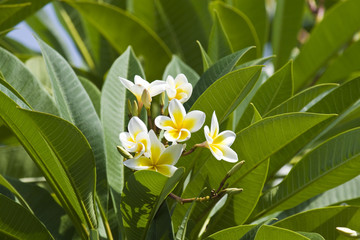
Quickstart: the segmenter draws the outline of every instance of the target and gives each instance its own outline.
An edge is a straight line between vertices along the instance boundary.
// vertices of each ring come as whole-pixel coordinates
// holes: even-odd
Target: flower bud
[[[223,191],[226,193],[230,194],[228,195],[233,194],[237,194],[242,192],[244,190],[241,188],[225,188]]]
[[[134,100],[134,102],[132,106],[132,114],[133,116],[137,116],[140,114],[138,113],[139,109],[138,106],[137,101]]]
[[[150,109],[152,99],[148,90],[146,89],[144,89],[141,97],[141,100],[144,106],[147,110]]]
[[[241,161],[233,166],[229,171],[227,174],[228,177],[232,176],[236,171],[238,171],[245,162],[243,159],[242,161]]]
[[[117,149],[122,156],[127,159],[130,159],[134,157],[127,151],[122,147],[121,146],[117,146]]]
[[[344,227],[336,227],[337,232],[338,231],[343,235],[350,238],[356,238],[356,239],[360,238],[360,233],[354,230]]]

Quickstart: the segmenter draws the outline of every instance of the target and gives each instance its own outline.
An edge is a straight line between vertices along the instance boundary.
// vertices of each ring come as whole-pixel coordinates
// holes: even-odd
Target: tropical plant
[[[55,30],[44,11],[37,11],[51,1],[11,0],[0,2],[0,239],[340,239],[359,237],[360,225],[359,177],[360,159],[360,97],[359,58],[360,0],[330,1],[295,0],[291,1],[238,0],[216,1],[207,0],[81,1],[55,1],[51,3],[62,26],[68,33],[81,56],[82,64],[75,66],[72,53]],[[25,20],[34,31],[41,50],[41,54],[6,36],[20,22]],[[272,50],[273,56],[264,53]]]

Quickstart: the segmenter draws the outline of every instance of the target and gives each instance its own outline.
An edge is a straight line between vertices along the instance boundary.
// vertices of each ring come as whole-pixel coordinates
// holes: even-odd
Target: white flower
[[[150,83],[147,81],[141,78],[140,76],[136,75],[134,78],[134,83],[124,78],[120,77],[119,78],[121,82],[128,90],[134,94],[137,99],[139,107],[140,110],[143,104],[142,103],[141,97],[143,93],[144,90],[147,90],[149,92],[150,96],[151,97],[155,96],[165,91],[165,89],[167,85],[164,81],[156,80]]]
[[[142,156],[136,159],[135,158],[125,161],[124,165],[132,169],[137,170],[151,170],[159,172],[169,177],[173,175],[177,168],[174,166],[177,162],[181,155],[184,147],[180,144],[170,146],[165,149],[165,147],[158,139],[155,134],[153,130],[150,130],[149,134],[150,142],[150,147],[149,156]]]
[[[130,132],[124,132],[120,133],[119,138],[123,146],[127,151],[132,152],[136,152],[135,157],[137,157],[143,154],[148,151],[149,147],[149,140],[148,131],[146,126],[142,121],[142,120],[137,117],[132,117],[129,122],[128,127],[128,131]]]
[[[169,75],[166,80],[167,85],[166,90],[169,100],[176,99],[180,101],[182,103],[186,102],[190,97],[192,93],[192,86],[188,81],[185,75],[183,74],[178,74],[175,79],[171,76]]]
[[[206,147],[209,148],[213,155],[217,160],[221,160],[222,159],[229,162],[234,162],[238,161],[238,157],[236,152],[229,147],[233,144],[234,140],[235,142],[236,134],[233,132],[228,130],[224,131],[219,134],[219,126],[217,118],[215,112],[214,112],[212,116],[211,125],[211,131],[208,126],[204,126],[204,131],[206,139]]]
[[[155,118],[155,124],[158,128],[166,130],[164,134],[165,138],[169,141],[174,142],[182,142],[187,140],[191,137],[191,133],[197,131],[201,128],[204,123],[205,119],[205,113],[196,110],[192,111],[187,114],[186,113],[185,109],[181,103],[177,99],[173,99],[169,105],[169,113],[171,118],[164,116],[159,116]]]

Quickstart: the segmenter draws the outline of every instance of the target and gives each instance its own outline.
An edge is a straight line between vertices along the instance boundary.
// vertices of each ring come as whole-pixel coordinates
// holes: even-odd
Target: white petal
[[[132,117],[129,122],[128,127],[129,132],[133,139],[136,139],[137,134],[139,134],[141,132],[147,132],[147,128],[145,124],[140,118],[136,117]]]
[[[164,81],[156,80],[152,82],[147,88],[147,89],[149,92],[151,97],[155,96],[165,91],[165,89],[167,85]]]
[[[180,101],[182,103],[186,102],[191,96],[192,92],[192,85],[189,83],[182,85],[180,89],[178,89],[182,91],[181,95],[180,93],[179,95],[183,96],[182,97]]]
[[[236,136],[237,135],[233,132],[229,130],[227,130],[222,132],[214,139],[213,144],[219,144],[229,146],[231,146],[235,140]]]
[[[191,135],[190,131],[186,129],[181,129],[180,132],[180,134],[177,140],[175,141],[179,142],[183,142],[188,140],[189,138],[190,140]]]
[[[210,144],[214,141],[213,140],[210,135],[210,131],[208,126],[206,125],[204,128],[204,134],[207,142]]]
[[[166,140],[171,142],[175,142],[179,139],[181,135],[181,131],[177,129],[171,129],[173,130],[169,130],[165,131],[164,136]]]
[[[149,82],[140,77],[141,76],[136,75],[134,78],[134,81],[136,85],[139,85],[145,87],[143,88],[148,88],[149,84],[150,86]]]
[[[130,134],[126,132],[123,132],[119,134],[119,138],[121,142],[122,146],[128,150],[129,150],[134,147],[135,144],[132,140],[131,142],[132,138]]]
[[[149,137],[151,145],[150,147],[151,157],[152,161],[155,162],[160,158],[161,154],[165,149],[165,147],[160,141],[157,137],[153,130],[150,130],[149,133]]]
[[[169,165],[159,165],[157,166],[156,167],[156,171],[161,173],[166,176],[171,177],[177,169],[175,166]]]
[[[220,149],[222,151],[223,155],[222,159],[229,162],[237,162],[238,160],[238,158],[237,154],[234,150],[227,146],[222,145]]]
[[[166,92],[167,94],[169,99],[172,100],[176,95],[176,90],[177,89],[168,87],[166,88]]]
[[[149,164],[151,163],[149,159],[145,157],[139,157],[141,158],[131,159],[127,160],[122,163],[129,168],[130,168],[134,170],[142,170],[149,169],[153,166]]]
[[[175,83],[174,78],[170,75],[169,74],[166,80],[166,82],[169,86],[170,87],[175,89]]]
[[[134,83],[124,78],[120,77],[119,78],[119,79],[121,82],[125,87],[126,88],[131,91],[131,90],[134,85]]]
[[[173,99],[169,104],[169,108],[168,106],[170,116],[174,123],[175,123],[176,127],[180,128],[182,124],[183,120],[186,115],[186,113],[185,109],[181,103],[176,99]]]
[[[155,118],[155,124],[158,128],[166,130],[171,130],[175,128],[173,127],[175,127],[173,122],[172,119],[166,116],[159,116]]]
[[[210,150],[213,155],[217,160],[221,160],[223,156],[222,150],[221,152],[220,149],[215,146],[211,144],[209,147]]]
[[[150,149],[150,144],[151,146],[149,136],[147,132],[140,132],[136,137],[136,139],[135,139],[138,144],[142,144],[143,148],[141,151],[141,154],[145,152],[145,151],[149,151]]]
[[[162,154],[161,155],[156,165],[175,165],[180,157],[182,153],[183,148],[182,144],[175,144],[177,145],[172,145],[166,148]]]
[[[188,83],[188,81],[185,75],[183,74],[178,74],[175,79],[175,83],[176,87],[177,87],[184,84]]]
[[[206,116],[204,112],[196,110],[188,113],[184,118],[182,127],[189,130],[191,132],[195,132],[199,130],[201,128],[205,121]]]
[[[212,117],[211,124],[211,129],[210,133],[213,138],[219,133],[219,126],[218,121],[214,110]]]

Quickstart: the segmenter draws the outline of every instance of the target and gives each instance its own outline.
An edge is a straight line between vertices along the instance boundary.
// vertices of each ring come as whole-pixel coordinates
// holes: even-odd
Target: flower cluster
[[[134,170],[143,170],[145,169],[157,171],[167,176],[171,176],[177,168],[175,166],[181,156],[186,154],[185,147],[182,143],[190,139],[191,134],[199,130],[204,124],[206,116],[204,112],[196,110],[187,113],[183,105],[191,96],[192,92],[192,86],[188,81],[184,74],[179,74],[174,78],[169,75],[165,81],[156,80],[150,83],[143,79],[139,76],[135,76],[134,83],[126,79],[120,77],[120,80],[127,89],[134,94],[137,100],[138,115],[144,105],[147,110],[150,117],[150,106],[152,101],[152,97],[162,93],[167,95],[169,102],[167,109],[167,116],[163,115],[157,116],[154,121],[155,126],[149,130],[144,122],[137,116],[132,116],[128,124],[128,132],[122,132],[119,136],[122,145],[128,159],[124,161],[124,165]],[[212,117],[210,129],[208,126],[204,126],[205,141],[195,145],[193,149],[197,147],[203,147],[208,148],[217,160],[224,160],[230,162],[236,162],[238,159],[236,152],[230,148],[234,141],[236,136],[234,132],[226,130],[220,133],[218,121],[214,111]],[[160,141],[157,133],[162,129],[164,138]],[[148,120],[151,127],[152,125],[151,116]]]

